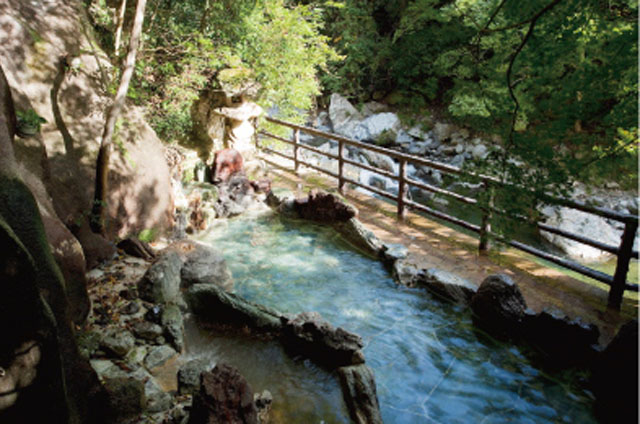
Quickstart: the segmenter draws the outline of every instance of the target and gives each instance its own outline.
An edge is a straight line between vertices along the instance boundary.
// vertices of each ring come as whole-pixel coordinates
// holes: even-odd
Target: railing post
[[[399,166],[399,186],[397,202],[397,216],[399,220],[404,220],[406,216],[405,198],[407,191],[406,176],[407,178],[406,167],[406,159],[400,159]]]
[[[344,183],[345,185],[344,176],[344,144],[342,140],[339,140],[338,153],[338,158],[339,162],[338,173],[339,177],[338,186],[338,190],[340,194],[344,194]]]
[[[488,191],[488,200],[486,208],[483,209],[482,221],[480,231],[479,253],[483,254],[487,253],[490,248],[489,236],[491,231],[491,227],[492,211],[494,204],[494,193],[493,189],[487,181],[484,181],[483,184],[485,191]]]
[[[294,171],[297,175],[299,168],[299,163],[298,152],[300,140],[300,130],[295,128],[294,132],[293,141],[294,145],[293,145],[294,167]]]
[[[625,222],[625,226],[621,242],[618,253],[616,268],[609,294],[608,301],[608,307],[616,310],[620,310],[626,283],[630,260],[632,256],[633,246],[638,224],[637,220],[630,219]]]

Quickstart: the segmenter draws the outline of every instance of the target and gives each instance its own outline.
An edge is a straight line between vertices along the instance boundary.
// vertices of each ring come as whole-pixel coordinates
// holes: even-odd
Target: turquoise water
[[[256,218],[223,221],[202,238],[224,254],[233,273],[236,294],[290,314],[316,310],[329,322],[360,335],[365,343],[364,353],[375,374],[384,423],[594,423],[591,397],[578,386],[577,377],[568,373],[548,375],[533,366],[518,348],[494,342],[474,332],[469,312],[461,307],[442,302],[421,290],[398,287],[380,263],[362,256],[348,248],[334,232],[315,225],[283,220],[270,214]],[[328,408],[336,408],[334,383],[317,384],[317,418],[300,420],[294,416],[282,417],[283,422],[335,422],[339,417],[327,417]],[[270,382],[272,387],[290,386],[291,372]],[[307,365],[301,373],[313,375],[317,371]],[[243,366],[250,368],[255,366],[250,359]]]

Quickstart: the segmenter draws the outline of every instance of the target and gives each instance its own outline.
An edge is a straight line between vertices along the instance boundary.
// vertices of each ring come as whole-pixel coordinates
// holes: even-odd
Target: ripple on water
[[[225,255],[234,276],[236,294],[290,314],[315,310],[330,322],[362,336],[367,362],[375,372],[384,423],[516,423],[594,422],[590,397],[575,385],[572,375],[561,374],[550,377],[536,369],[516,347],[493,342],[475,334],[468,310],[462,307],[440,302],[420,290],[397,287],[381,264],[352,251],[332,231],[313,225],[283,220],[273,216],[264,216],[253,220],[237,219],[228,221],[202,237]],[[321,399],[329,392],[329,397],[319,401],[315,417],[307,410],[304,421],[295,413],[299,400],[283,409],[282,422],[318,422],[326,416],[325,406],[340,401],[335,398],[335,381],[329,384],[312,376],[315,371],[307,368],[290,367],[283,377],[264,380],[265,387],[288,399],[306,377],[309,386],[318,385],[314,390],[308,389],[309,396]],[[273,370],[283,365],[284,359],[268,357],[260,361]],[[236,360],[240,369],[250,366],[251,358],[238,354]],[[255,347],[244,345],[249,351]]]

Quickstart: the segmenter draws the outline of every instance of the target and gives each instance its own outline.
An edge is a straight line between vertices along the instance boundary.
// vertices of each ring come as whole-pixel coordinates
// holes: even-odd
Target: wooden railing
[[[536,225],[541,230],[614,254],[617,258],[617,265],[613,276],[514,240],[508,239],[491,232],[490,222],[493,214],[507,214],[493,206],[492,189],[499,186],[509,186],[495,177],[470,173],[454,166],[399,152],[382,147],[361,142],[315,129],[268,117],[266,121],[293,129],[292,140],[261,130],[256,133],[257,145],[261,150],[293,161],[294,171],[298,172],[300,164],[337,179],[339,192],[343,194],[346,183],[363,188],[380,196],[393,200],[397,203],[397,214],[399,219],[404,219],[408,208],[417,210],[479,234],[479,251],[486,252],[489,248],[489,239],[493,238],[515,248],[606,284],[610,286],[608,301],[608,307],[620,310],[625,289],[638,292],[638,285],[627,283],[627,277],[630,260],[638,257],[638,252],[632,249],[638,225],[638,217],[570,200],[544,196],[541,200],[546,203],[570,208],[609,219],[624,223],[624,229],[619,246],[610,245],[539,222],[532,222],[523,217],[508,217]],[[428,167],[448,174],[470,176],[477,178],[490,195],[488,205],[481,205],[477,199],[408,178],[407,167],[409,163]],[[474,224],[408,199],[409,186],[446,196],[465,204],[478,206],[482,211],[481,225]],[[397,175],[391,172],[345,158],[344,150],[346,145],[383,154],[399,162],[399,171]],[[394,194],[349,178],[345,176],[344,167],[345,163],[367,170],[394,180],[398,182],[398,193]],[[300,132],[338,142],[338,151],[337,155],[300,143]],[[338,161],[338,174],[307,162],[301,159],[300,148]],[[290,155],[259,144],[258,135],[274,139],[293,146],[293,154]]]

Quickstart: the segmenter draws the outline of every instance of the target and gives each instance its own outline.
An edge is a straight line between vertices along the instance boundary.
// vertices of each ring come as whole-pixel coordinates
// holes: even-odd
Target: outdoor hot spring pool
[[[356,253],[331,229],[312,224],[286,220],[272,214],[222,221],[200,239],[223,253],[233,274],[235,294],[292,315],[304,311],[318,311],[327,321],[362,336],[365,344],[364,353],[368,365],[374,370],[382,415],[384,423],[587,423],[596,422],[592,412],[592,398],[579,385],[579,375],[567,372],[549,375],[534,367],[518,347],[495,342],[473,331],[470,313],[465,308],[443,302],[420,289],[410,289],[397,286],[381,263]],[[225,361],[239,368],[257,393],[268,388],[274,399],[272,422],[291,423],[349,422],[336,377],[305,360],[288,357],[277,343],[236,337],[211,335],[191,322],[187,332],[187,351],[191,357],[204,356],[214,361]]]

